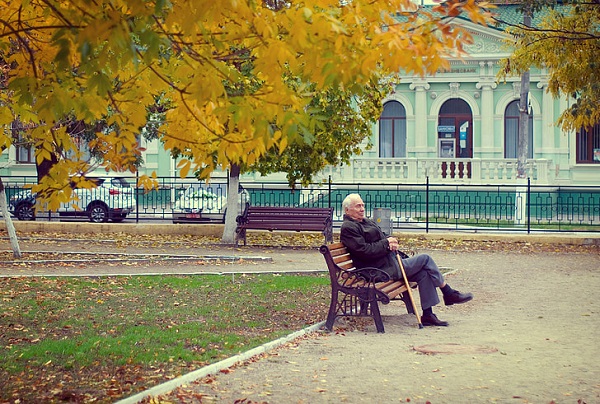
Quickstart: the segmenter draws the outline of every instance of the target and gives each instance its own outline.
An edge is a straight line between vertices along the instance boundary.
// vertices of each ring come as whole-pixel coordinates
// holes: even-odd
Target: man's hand
[[[387,239],[389,243],[389,249],[392,251],[397,251],[399,248],[399,244],[398,240],[394,237],[388,237]]]

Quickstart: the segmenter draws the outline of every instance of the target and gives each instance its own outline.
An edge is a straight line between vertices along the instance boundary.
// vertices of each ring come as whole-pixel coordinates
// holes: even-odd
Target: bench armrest
[[[366,267],[364,268],[347,270],[342,270],[341,274],[342,278],[345,274],[350,274],[364,281],[369,284],[372,284],[380,282],[386,282],[390,280],[390,275],[378,268],[372,267]]]

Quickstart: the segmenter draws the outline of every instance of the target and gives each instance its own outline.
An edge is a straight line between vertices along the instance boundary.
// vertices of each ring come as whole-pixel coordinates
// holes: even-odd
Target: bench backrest
[[[332,284],[340,281],[339,280],[341,270],[351,270],[355,268],[353,261],[346,247],[341,242],[337,242],[327,245],[323,245],[320,247],[320,251],[323,255],[327,264]]]
[[[333,208],[310,208],[278,207],[249,206],[244,214],[237,219],[240,226],[246,226],[250,228],[258,228],[268,230],[297,230],[323,230],[332,225],[333,219]]]
[[[313,216],[326,218],[333,214],[333,208],[308,208],[272,206],[248,206],[246,214],[250,217],[254,216],[255,217],[278,215],[298,217],[299,216]]]

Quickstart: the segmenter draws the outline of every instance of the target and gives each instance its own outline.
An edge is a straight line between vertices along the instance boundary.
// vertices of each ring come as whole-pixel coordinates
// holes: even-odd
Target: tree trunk
[[[14,224],[10,215],[8,208],[5,188],[2,180],[0,177],[0,210],[5,219],[5,222],[14,258],[21,258],[22,256],[19,245]]]
[[[227,195],[227,208],[225,216],[225,221],[223,233],[221,241],[225,244],[235,244],[235,230],[237,225],[236,218],[240,213],[241,215],[238,191],[239,191],[239,186],[240,166],[235,164],[231,164],[229,172],[229,181]]]
[[[517,159],[517,179],[524,179],[528,177],[526,161],[528,154],[528,146],[529,114],[529,99],[528,99],[530,87],[530,73],[529,70],[521,74],[521,82],[519,108],[519,121]],[[532,14],[529,7],[524,12],[523,26],[531,27]]]
[[[52,167],[58,163],[58,159],[56,155],[53,153],[51,153],[51,159],[46,159],[42,160],[38,165],[36,162],[36,167],[38,183],[40,183],[42,178],[47,175]]]
[[[521,75],[521,89],[519,107],[519,128],[518,133],[517,178],[522,179],[527,178],[528,174],[527,171],[528,141],[529,137],[528,133],[529,129],[529,102],[528,95],[530,87],[530,74],[528,70]]]

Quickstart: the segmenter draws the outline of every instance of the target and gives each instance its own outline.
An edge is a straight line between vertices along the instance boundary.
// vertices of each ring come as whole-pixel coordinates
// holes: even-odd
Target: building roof
[[[508,26],[519,25],[523,25],[523,14],[521,10],[522,5],[518,4],[496,4],[496,8],[492,10],[496,20],[499,22],[499,26],[491,27],[496,29],[505,30]],[[550,12],[551,8],[545,8],[541,10],[533,13],[532,26],[537,26],[546,15]],[[563,9],[566,7],[558,5],[560,6],[553,7],[556,9]],[[463,19],[467,19],[464,16]]]
[[[510,26],[519,25],[523,25],[523,15],[521,11],[522,4],[495,4],[495,8],[491,10],[498,23],[499,24],[490,26],[490,28],[503,31]],[[545,8],[545,9],[535,12],[533,16],[532,23],[534,27],[539,24],[544,16],[547,15],[551,8]],[[436,5],[422,5],[421,8],[431,11]],[[461,14],[457,19],[469,21],[468,17]],[[558,5],[553,8],[556,9],[566,9],[566,6]]]

